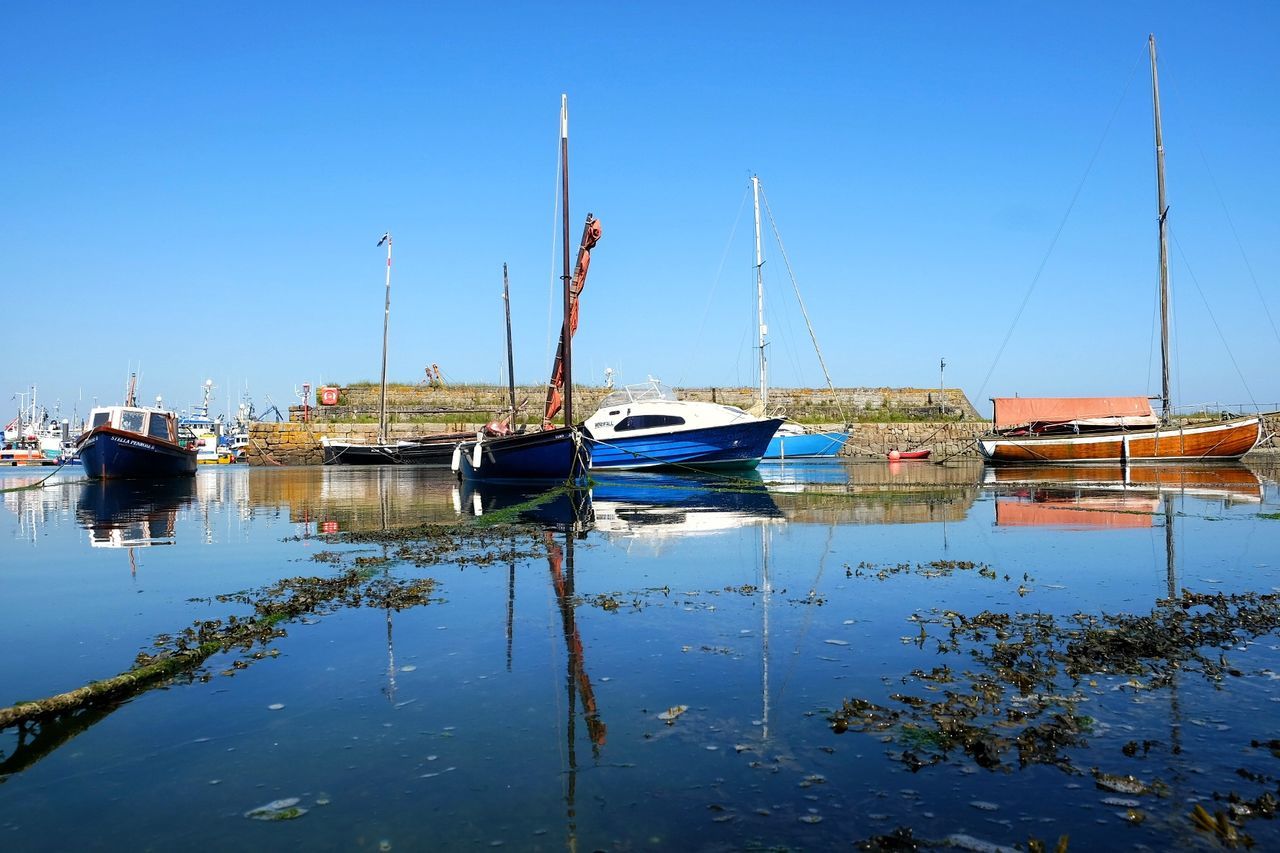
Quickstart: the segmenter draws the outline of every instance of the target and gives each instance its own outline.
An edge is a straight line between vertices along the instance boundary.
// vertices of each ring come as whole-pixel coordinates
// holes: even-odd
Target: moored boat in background
[[[837,456],[849,440],[849,430],[818,431],[784,418],[763,452],[763,459],[829,458]],[[762,189],[757,175],[751,178],[753,195],[755,235],[755,262],[757,293],[758,350],[759,354],[758,373],[760,397],[758,405],[751,408],[751,412],[764,416],[768,413],[768,393],[767,326],[764,319],[763,260],[761,237],[760,197]],[[834,386],[827,370],[795,278],[791,275],[794,291],[828,387],[834,393]],[[784,250],[782,256],[790,274],[791,269]],[[774,229],[781,250],[781,240],[774,222]]]

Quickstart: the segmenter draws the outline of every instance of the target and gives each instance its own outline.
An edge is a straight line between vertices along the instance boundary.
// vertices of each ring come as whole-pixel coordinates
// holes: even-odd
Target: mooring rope
[[[70,460],[59,463],[55,469],[47,475],[35,483],[21,486],[0,489],[0,494],[30,490],[41,488],[51,478],[64,468]],[[52,485],[67,485],[90,481],[87,477],[79,480],[62,481]]]

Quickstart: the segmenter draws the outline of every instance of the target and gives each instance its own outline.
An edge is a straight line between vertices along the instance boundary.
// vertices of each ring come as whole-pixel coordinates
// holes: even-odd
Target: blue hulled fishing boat
[[[94,408],[90,414],[88,429],[76,439],[76,450],[87,476],[92,479],[125,479],[191,476],[196,471],[198,446],[194,441],[184,446],[179,439],[177,413],[158,407],[142,407],[135,404],[134,383],[132,378],[125,405]]]

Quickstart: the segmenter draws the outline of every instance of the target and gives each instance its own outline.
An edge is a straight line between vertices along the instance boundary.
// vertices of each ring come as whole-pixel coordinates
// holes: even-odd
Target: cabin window
[[[168,441],[170,440],[169,421],[164,415],[154,414],[150,416],[148,424],[148,435],[152,437]]]
[[[121,413],[120,429],[137,433],[143,433],[143,429],[145,413],[140,411],[130,411],[126,410]]]
[[[682,417],[667,415],[632,415],[621,420],[615,427],[615,431],[624,431],[683,425],[685,421]]]
[[[91,427],[96,427],[106,425],[109,423],[110,417],[110,411],[102,411],[94,414],[93,417]]]

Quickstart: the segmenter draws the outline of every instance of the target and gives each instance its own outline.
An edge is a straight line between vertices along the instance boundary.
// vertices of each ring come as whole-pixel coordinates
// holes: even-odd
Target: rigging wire
[[[1214,314],[1194,272],[1191,268],[1179,240],[1170,227],[1169,232],[1180,257],[1204,305],[1208,315],[1248,396],[1252,405],[1257,409],[1257,404],[1227,340]],[[1179,393],[1181,396],[1181,384],[1179,379]]]
[[[1209,181],[1220,204],[1230,230],[1263,309],[1264,313],[1278,343],[1280,343],[1280,332],[1272,316],[1252,265],[1236,228],[1230,212],[1207,157],[1193,126],[1188,129],[1188,134],[1200,157]],[[1174,95],[1182,102],[1182,97],[1176,77],[1168,76]]]
[[[1149,339],[1148,356],[1146,379],[1143,386],[1145,388],[1151,388],[1153,364],[1154,358],[1154,349],[1156,341],[1156,330],[1159,320],[1159,301],[1158,297],[1152,301],[1152,310]]]
[[[694,340],[696,345],[688,363],[691,366],[699,363],[697,358],[698,346],[704,341],[704,332],[714,296],[718,287],[727,258],[740,221],[747,197],[747,192],[745,189],[728,238],[724,247],[704,308]],[[680,375],[675,385],[683,385],[684,376]]]
[[[760,191],[771,226],[791,282],[817,356],[829,389],[834,392],[834,387],[819,346],[817,338],[801,295],[795,275],[790,263],[779,231],[769,205],[767,196],[762,185]]]
[[[1142,52],[1132,67],[1128,78],[1107,122],[1102,135],[1071,198],[1070,202],[1051,240],[1050,244],[1033,277],[986,375],[978,392],[977,399],[981,399],[989,381],[1037,285],[1094,166],[1128,92],[1140,63],[1147,55],[1147,48],[1144,43]]]
[[[765,209],[793,288],[798,303],[828,388],[837,402],[841,415],[845,422],[849,423],[849,416],[839,399],[824,358],[799,288],[798,283],[774,218],[763,185],[759,189],[765,204]]]
[[[555,300],[557,280],[556,270],[557,256],[557,233],[559,226],[561,178],[562,165],[560,156],[559,131],[556,133],[556,158],[553,212],[550,242],[549,282],[547,304],[547,317],[544,364],[552,364],[553,371],[551,343],[553,324],[553,309],[556,304]],[[558,342],[559,330],[556,334]]]

